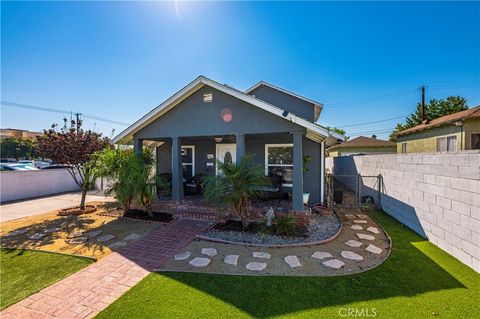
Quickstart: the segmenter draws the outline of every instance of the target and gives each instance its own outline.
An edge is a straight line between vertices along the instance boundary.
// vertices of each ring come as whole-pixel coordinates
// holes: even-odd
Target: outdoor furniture
[[[270,175],[265,178],[269,181],[270,185],[265,186],[261,189],[265,199],[277,199],[281,198],[282,194],[282,191],[283,177],[278,175]]]
[[[186,180],[184,184],[184,188],[185,194],[197,195],[201,194],[201,193],[203,189],[203,185],[204,177],[207,175],[199,173],[201,174],[197,174],[190,178]]]

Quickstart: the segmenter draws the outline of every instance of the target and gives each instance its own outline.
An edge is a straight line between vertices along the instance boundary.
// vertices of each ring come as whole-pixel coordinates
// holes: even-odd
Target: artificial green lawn
[[[97,318],[236,318],[259,317],[318,318],[338,318],[347,317],[349,310],[352,318],[355,313],[360,317],[393,318],[480,318],[480,276],[468,267],[403,226],[382,212],[374,211],[368,213],[383,226],[391,237],[393,242],[393,249],[386,262],[374,269],[360,274],[338,277],[256,277],[217,275],[186,273],[152,273],[109,307],[99,314]]]
[[[91,259],[85,258],[45,252],[14,249],[2,249],[0,251],[0,310],[46,287],[68,275],[77,271],[87,266],[93,262]]]

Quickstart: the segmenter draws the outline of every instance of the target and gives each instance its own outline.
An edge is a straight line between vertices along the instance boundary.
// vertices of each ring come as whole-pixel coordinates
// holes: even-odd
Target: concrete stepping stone
[[[355,247],[353,248],[360,247],[362,244],[363,243],[355,240],[354,240],[349,240],[344,244],[350,247]]]
[[[109,248],[114,249],[115,249],[123,247],[127,245],[127,242],[123,241],[119,241],[108,245]]]
[[[18,229],[11,232],[6,235],[6,237],[11,237],[24,234],[29,230],[25,228],[23,229]]]
[[[29,238],[27,239],[35,240],[39,240],[43,238],[48,234],[45,233],[36,233],[27,237]]]
[[[368,216],[369,215],[363,214],[356,214],[357,217],[362,219],[366,219]]]
[[[358,233],[356,234],[360,239],[369,240],[375,240],[375,237],[371,235]]]
[[[258,258],[271,259],[271,254],[264,252],[253,252],[253,257]]]
[[[366,249],[366,251],[368,251],[374,254],[380,254],[382,253],[382,249],[374,245],[370,244],[369,245]]]
[[[363,257],[353,252],[349,251],[342,251],[341,254],[342,257],[348,259],[356,261],[360,261],[363,260]]]
[[[345,263],[341,261],[336,259],[333,259],[328,261],[322,262],[323,265],[329,268],[335,269],[339,269],[343,267],[345,264]]]
[[[97,239],[98,242],[106,242],[111,240],[115,238],[116,238],[116,236],[111,234],[107,234],[102,236]]]
[[[352,222],[359,224],[365,224],[368,222],[365,220],[355,220]]]
[[[191,265],[195,267],[204,267],[208,266],[211,261],[209,258],[201,257],[195,257],[188,263]]]
[[[298,257],[294,255],[291,255],[284,257],[285,262],[292,268],[302,267],[300,266],[302,266],[300,262]]]
[[[345,214],[346,217],[352,219],[356,217],[352,214]]]
[[[86,235],[89,237],[96,237],[102,233],[104,231],[100,230],[91,230],[93,231],[89,231]]]
[[[378,229],[375,227],[368,227],[366,230],[375,234],[379,234],[380,233]]]
[[[213,257],[217,255],[217,250],[214,248],[202,248],[201,253],[210,257]]]
[[[261,271],[265,269],[267,265],[266,263],[258,262],[250,262],[245,266],[247,270],[257,271]]]
[[[68,239],[65,241],[70,244],[81,244],[85,243],[88,239],[87,237],[78,237],[74,238]]]
[[[177,253],[174,257],[174,260],[178,261],[185,260],[189,258],[190,258],[191,254],[191,252],[189,251],[185,251],[185,252],[178,254]]]
[[[355,225],[357,224],[353,225],[350,227],[350,228],[354,230],[363,230],[363,227],[359,225]]]
[[[330,253],[326,252],[315,251],[311,256],[313,258],[321,260],[326,258],[330,258],[333,257]]]
[[[78,232],[74,232],[67,235],[67,238],[71,238],[82,237],[84,236],[84,232],[80,231],[76,231]]]
[[[63,229],[59,227],[50,227],[52,228],[48,228],[44,231],[47,233],[50,233],[57,232]]]
[[[231,265],[237,266],[239,258],[239,255],[227,255],[224,259],[224,263]]]
[[[134,233],[133,233],[129,235],[124,238],[123,240],[129,241],[132,240],[137,240],[141,238],[142,236],[138,234]]]

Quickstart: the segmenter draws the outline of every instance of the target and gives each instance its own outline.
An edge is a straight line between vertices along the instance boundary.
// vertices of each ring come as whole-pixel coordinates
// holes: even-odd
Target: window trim
[[[473,149],[473,135],[479,135],[479,139],[480,137],[480,132],[471,132],[470,135],[470,150],[475,150],[477,149]]]
[[[183,166],[183,165],[191,165],[192,167],[192,177],[195,176],[195,145],[183,145],[182,144],[181,149],[192,149],[192,163],[188,163],[184,164],[183,161],[182,162],[182,168]]]
[[[450,135],[438,137],[436,139],[436,151],[439,152],[444,153],[453,152],[457,152],[458,150],[458,146],[457,144],[458,140],[457,135],[453,134],[454,135]],[[450,150],[448,140],[450,138],[455,138],[455,150]],[[446,150],[444,151],[440,151],[438,146],[439,140],[444,140],[445,142],[445,146]]]
[[[268,164],[268,148],[271,147],[292,147],[292,152],[293,150],[293,143],[280,143],[278,144],[265,144],[265,176],[268,176],[268,170],[269,166],[282,167],[292,167],[293,170],[293,161],[292,164]],[[293,183],[282,183],[282,186],[287,187],[293,187]]]

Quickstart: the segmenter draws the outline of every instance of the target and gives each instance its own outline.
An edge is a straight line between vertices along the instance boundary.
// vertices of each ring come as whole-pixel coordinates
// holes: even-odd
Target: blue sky
[[[342,126],[385,119],[411,113],[420,97],[416,89],[423,84],[427,85],[427,99],[458,95],[466,97],[471,107],[480,104],[480,3],[416,2],[397,3],[391,2],[352,3],[344,2],[280,2],[85,2],[1,2],[1,99],[7,101],[81,112],[122,122],[132,123],[200,74],[241,89],[246,89],[261,79],[326,104],[318,123],[323,125]],[[49,127],[52,122],[61,123],[63,115],[59,114],[1,106],[1,126],[37,130]],[[369,134],[393,128],[398,120],[367,125],[346,127],[348,135]],[[96,121],[96,129],[109,135],[113,127],[118,133],[124,126]],[[95,121],[87,118],[84,125],[92,129]],[[379,137],[387,137],[389,133],[378,133]],[[370,97],[391,96],[375,100]]]

